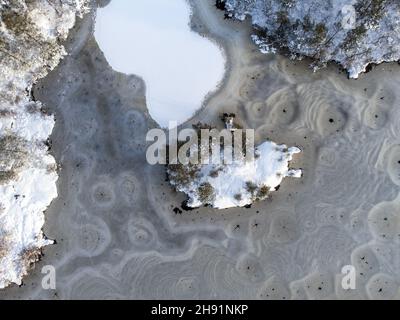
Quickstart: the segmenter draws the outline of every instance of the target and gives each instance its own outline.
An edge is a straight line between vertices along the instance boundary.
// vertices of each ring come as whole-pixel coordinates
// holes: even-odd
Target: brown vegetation
[[[2,231],[1,233],[0,231],[0,260],[6,256],[9,249],[9,234],[6,233]]]
[[[21,168],[25,163],[28,153],[26,149],[26,141],[14,135],[7,135],[0,138],[0,183],[5,183],[15,178],[17,174],[17,170]]]
[[[201,184],[198,189],[198,193],[200,201],[205,204],[207,203],[211,203],[214,201],[215,197],[214,189],[210,183],[206,182]]]
[[[24,249],[21,253],[21,260],[26,269],[30,269],[33,268],[34,264],[40,259],[40,257],[42,254],[41,250],[38,248],[32,248],[30,249]]]

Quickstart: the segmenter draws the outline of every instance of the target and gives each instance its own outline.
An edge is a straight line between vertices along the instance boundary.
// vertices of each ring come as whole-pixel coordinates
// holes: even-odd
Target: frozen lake
[[[185,0],[113,0],[106,7],[98,9],[95,30],[96,39],[107,60],[114,70],[128,74],[134,74],[143,78],[146,84],[146,92],[147,106],[152,117],[161,127],[167,127],[169,121],[176,121],[181,123],[190,118],[196,110],[200,108],[205,97],[209,92],[215,90],[224,75],[224,58],[220,48],[209,40],[190,30],[189,22],[191,13],[189,5]]]

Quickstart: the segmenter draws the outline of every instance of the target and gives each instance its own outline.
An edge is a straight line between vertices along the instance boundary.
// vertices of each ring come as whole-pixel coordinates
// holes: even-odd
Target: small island
[[[291,169],[289,165],[294,155],[302,151],[297,147],[288,147],[283,144],[278,144],[272,141],[266,141],[260,144],[256,148],[243,150],[246,152],[250,152],[254,154],[235,158],[228,162],[224,161],[225,152],[229,147],[229,152],[233,151],[235,142],[233,138],[227,143],[222,143],[220,139],[213,139],[210,143],[209,157],[215,159],[212,154],[218,151],[219,161],[199,162],[195,164],[189,163],[176,163],[167,165],[168,182],[178,191],[185,193],[188,197],[187,206],[193,208],[204,206],[209,206],[218,209],[249,206],[254,202],[266,199],[270,192],[278,190],[282,180],[286,177],[300,178],[302,174],[301,169]],[[225,127],[233,135],[239,129],[233,122],[234,114],[224,115]],[[242,146],[249,142],[249,137],[245,136],[248,131],[241,131],[242,138],[245,143]],[[194,127],[198,130],[211,127],[199,124]],[[213,148],[217,142],[221,144],[219,148]],[[200,153],[205,149],[200,147]]]

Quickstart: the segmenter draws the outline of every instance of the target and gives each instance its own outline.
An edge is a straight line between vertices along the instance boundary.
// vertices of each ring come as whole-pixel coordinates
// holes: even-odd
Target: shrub
[[[215,198],[214,189],[210,183],[206,182],[207,183],[203,183],[199,186],[197,191],[198,193],[199,198],[202,203],[212,203]]]
[[[247,181],[246,183],[246,187],[245,187],[247,192],[248,192],[253,196],[258,187],[257,186],[257,185],[250,181]]]
[[[242,195],[240,194],[235,194],[234,197],[235,200],[240,201],[242,200]]]

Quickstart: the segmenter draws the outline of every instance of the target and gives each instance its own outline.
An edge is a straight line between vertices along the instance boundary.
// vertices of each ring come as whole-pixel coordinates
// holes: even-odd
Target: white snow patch
[[[162,127],[167,127],[170,121],[176,121],[180,124],[190,118],[201,106],[204,99],[209,92],[216,89],[223,77],[225,61],[221,50],[209,40],[190,30],[189,21],[191,13],[188,3],[184,0],[114,0],[104,8],[98,8],[96,20],[95,37],[109,64],[117,71],[129,74],[135,74],[143,77],[146,84],[146,97],[148,110],[153,119]]]

